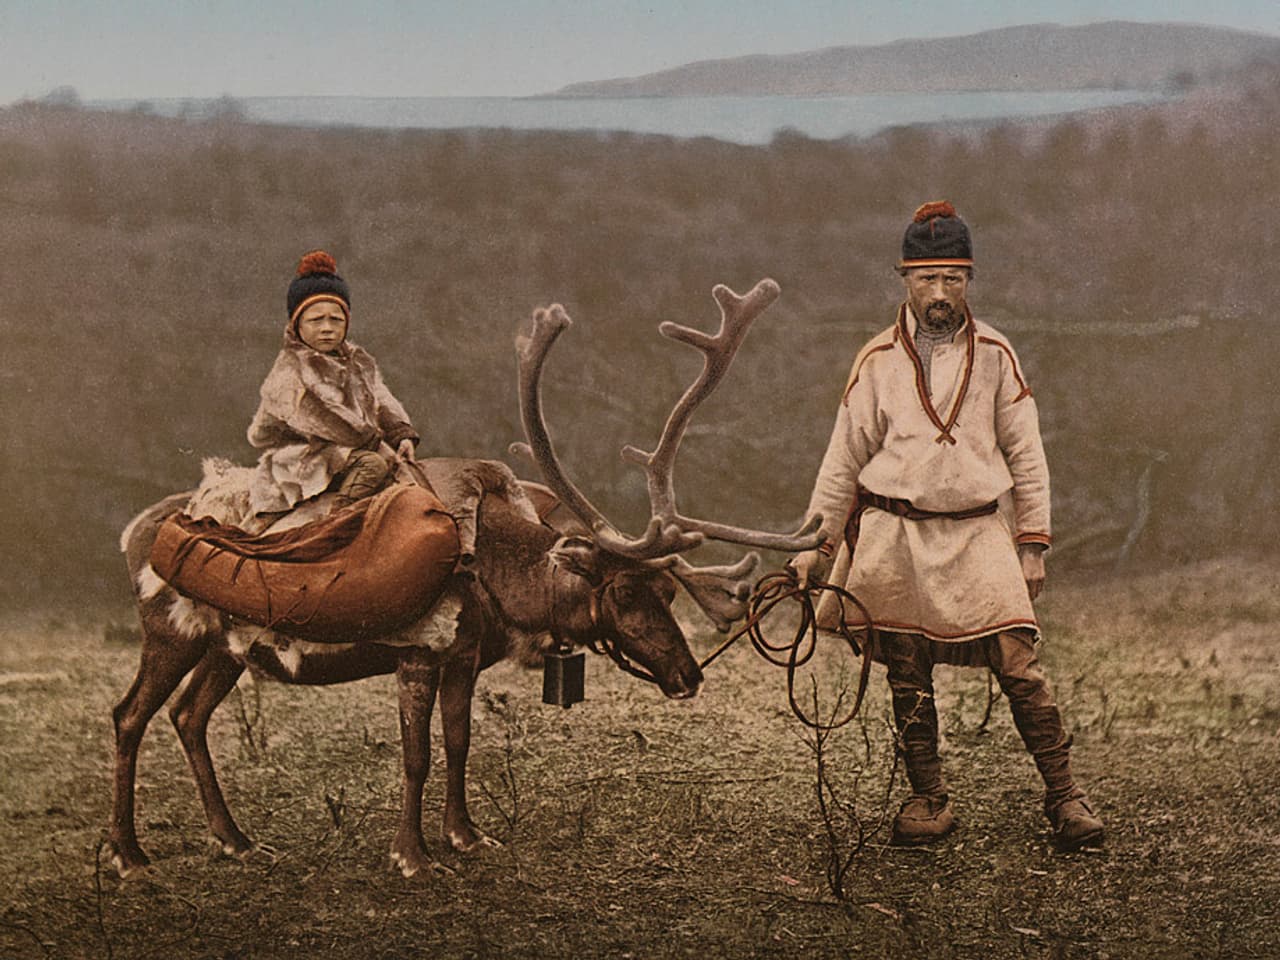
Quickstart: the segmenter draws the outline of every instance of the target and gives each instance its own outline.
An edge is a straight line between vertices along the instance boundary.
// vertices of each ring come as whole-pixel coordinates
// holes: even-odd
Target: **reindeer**
[[[465,771],[470,735],[470,706],[478,672],[508,656],[533,667],[556,648],[588,646],[608,652],[622,667],[652,678],[669,699],[694,697],[704,677],[669,607],[681,583],[722,631],[743,614],[757,555],[751,552],[737,565],[695,568],[679,555],[707,538],[762,548],[794,551],[814,544],[815,519],[789,536],[743,529],[682,517],[676,508],[672,479],[673,462],[690,415],[723,377],[751,322],[779,295],[777,285],[766,279],[742,298],[720,285],[712,292],[721,308],[721,331],[714,337],[674,324],[662,324],[661,333],[703,351],[704,371],[675,405],[653,454],[625,446],[623,455],[646,470],[653,517],[641,537],[629,538],[608,521],[567,477],[555,453],[543,417],[540,395],[541,374],[549,348],[572,321],[558,304],[535,312],[530,336],[518,338],[520,406],[527,444],[516,445],[535,460],[547,485],[521,485],[509,468],[496,461],[424,460],[419,463],[458,521],[467,567],[422,621],[391,636],[350,644],[312,643],[273,634],[179,595],[152,572],[147,561],[160,521],[185,507],[189,494],[173,495],[139,514],[121,537],[143,627],[140,665],[132,685],[113,712],[116,740],[113,812],[108,837],[113,863],[123,878],[150,864],[135,835],[134,790],[139,743],[153,714],[182,686],[168,712],[192,769],[213,837],[226,854],[244,859],[259,849],[236,824],[220,790],[207,742],[208,719],[245,670],[289,684],[334,684],[393,672],[397,678],[404,767],[402,809],[389,856],[406,878],[433,866],[421,829],[422,792],[428,771],[430,716],[439,697],[447,765],[442,839],[461,853],[496,843],[473,823],[466,804]],[[546,509],[563,504],[578,532],[562,533],[539,520],[529,494]]]

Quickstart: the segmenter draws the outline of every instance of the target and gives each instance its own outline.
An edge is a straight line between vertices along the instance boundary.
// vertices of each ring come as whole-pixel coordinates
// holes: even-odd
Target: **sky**
[[[789,53],[832,46],[881,44],[896,40],[957,35],[1037,21],[1074,25],[1112,19],[1206,23],[1280,36],[1280,3],[1275,0],[951,0],[873,0],[638,0],[342,0],[0,0],[0,105],[71,86],[82,99],[336,95],[371,96],[516,96],[546,93],[572,82],[640,75],[695,61],[757,53]]]

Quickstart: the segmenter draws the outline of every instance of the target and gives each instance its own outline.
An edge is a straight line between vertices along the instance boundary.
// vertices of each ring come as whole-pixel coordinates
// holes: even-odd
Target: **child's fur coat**
[[[324,491],[345,466],[353,449],[377,450],[383,442],[393,449],[404,439],[419,440],[404,408],[385,386],[373,356],[347,340],[331,355],[310,348],[291,329],[261,389],[259,407],[248,430],[248,441],[262,452],[249,494],[254,513],[282,512]]]

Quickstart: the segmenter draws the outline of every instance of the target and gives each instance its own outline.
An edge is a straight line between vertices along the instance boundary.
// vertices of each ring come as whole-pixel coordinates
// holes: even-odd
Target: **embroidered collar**
[[[952,434],[971,379],[975,352],[975,326],[971,313],[966,305],[964,322],[958,332],[964,335],[966,352],[962,380],[952,402],[945,421],[934,407],[929,392],[922,363],[907,318],[915,320],[904,301],[899,307],[896,325],[896,336],[902,343],[914,367],[918,397],[927,415],[940,432],[934,442],[953,444],[957,442]]]

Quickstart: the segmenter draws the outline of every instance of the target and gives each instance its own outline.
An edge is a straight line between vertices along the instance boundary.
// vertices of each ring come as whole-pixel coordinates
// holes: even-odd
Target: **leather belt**
[[[866,509],[873,508],[914,521],[938,518],[961,520],[985,516],[995,513],[998,509],[998,502],[994,501],[960,511],[932,511],[916,507],[909,500],[883,496],[858,486],[854,506],[846,522],[844,536],[851,555],[855,549],[860,527],[861,515]]]
[[[871,492],[862,487],[857,490],[858,503],[864,507],[873,507],[906,519],[917,520],[930,519],[939,517],[960,520],[989,515],[997,511],[999,502],[993,501],[976,507],[958,511],[932,511],[915,507],[909,500],[886,497]]]

